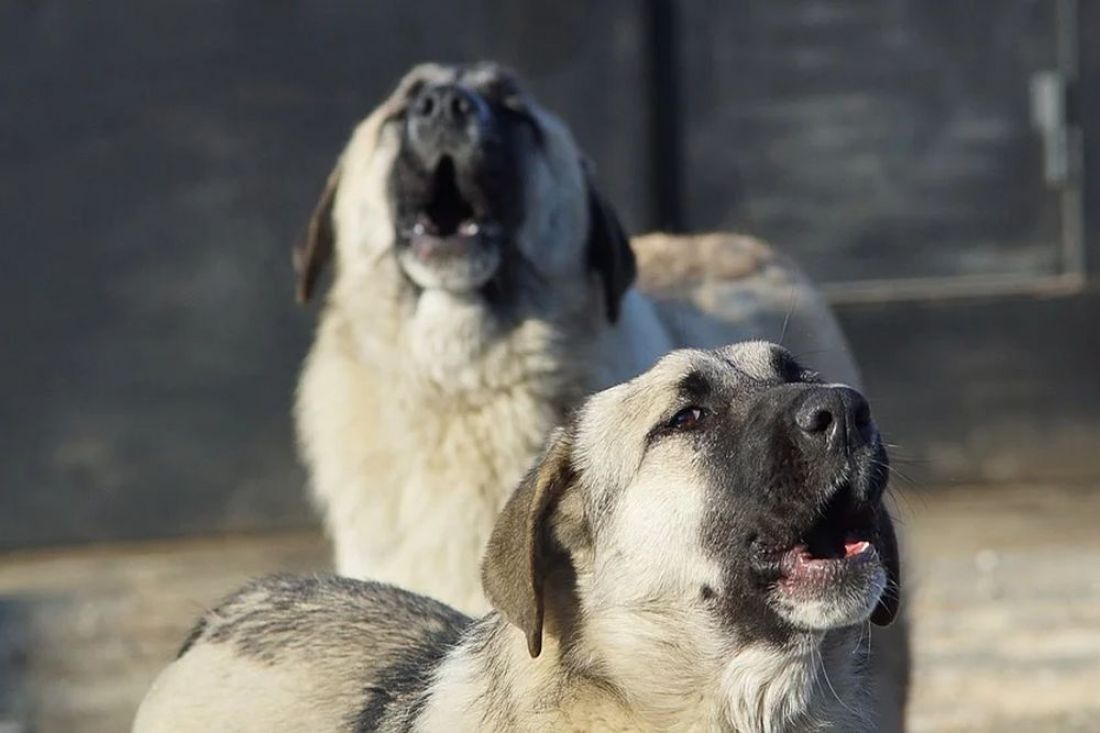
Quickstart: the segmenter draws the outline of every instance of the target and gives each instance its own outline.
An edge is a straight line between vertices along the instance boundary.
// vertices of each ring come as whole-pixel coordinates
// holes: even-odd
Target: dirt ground
[[[900,515],[908,537],[908,606],[913,622],[915,662],[910,728],[913,732],[994,731],[1100,731],[1100,496],[1100,486],[1070,487],[1022,486],[907,493]],[[0,733],[116,733],[127,730],[135,706],[158,669],[171,659],[192,619],[202,610],[248,577],[274,570],[312,572],[325,569],[327,548],[314,534],[281,534],[0,554]]]

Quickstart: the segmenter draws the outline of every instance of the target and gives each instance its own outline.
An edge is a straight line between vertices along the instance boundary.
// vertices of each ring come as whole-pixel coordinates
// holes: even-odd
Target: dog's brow
[[[728,356],[724,355],[718,355],[718,359],[726,366],[730,368],[738,378],[751,378],[749,374],[734,360]]]
[[[709,396],[712,391],[712,387],[709,380],[697,369],[693,369],[679,380],[677,387],[678,391],[686,399],[693,402],[704,400]]]
[[[745,383],[753,384],[754,383],[765,382],[779,378],[779,374],[763,375],[759,374],[750,366],[740,363],[736,360],[726,355],[722,355],[718,358],[732,370],[738,383],[744,384]],[[769,362],[768,367],[773,367]]]
[[[795,382],[800,381],[805,370],[798,363],[785,349],[773,349],[771,352],[771,366],[779,377],[786,382]]]

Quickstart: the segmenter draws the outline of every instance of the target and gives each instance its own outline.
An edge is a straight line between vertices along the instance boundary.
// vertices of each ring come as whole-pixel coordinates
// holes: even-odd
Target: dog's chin
[[[867,621],[887,586],[887,574],[876,550],[870,542],[859,541],[848,544],[846,556],[834,558],[819,558],[811,556],[803,546],[798,546],[787,551],[781,560],[782,574],[771,590],[769,596],[770,604],[777,614],[794,627],[809,631],[823,631],[859,624]]]
[[[439,290],[462,294],[476,292],[488,284],[497,273],[501,263],[500,248],[475,236],[471,237],[457,234],[450,236],[420,236],[398,247],[398,261],[403,271],[414,284],[424,290]]]
[[[851,485],[844,481],[833,493],[810,525],[784,541],[760,545],[759,557],[765,560],[769,604],[781,618],[796,628],[813,631],[822,631],[862,623],[869,619],[888,584],[888,572],[879,548],[883,540],[878,529],[881,505],[868,505],[855,500]]]

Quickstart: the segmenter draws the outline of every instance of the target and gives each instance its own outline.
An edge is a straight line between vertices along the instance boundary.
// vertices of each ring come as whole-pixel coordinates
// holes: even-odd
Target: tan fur
[[[299,662],[294,665],[272,665],[259,660],[240,656],[229,646],[208,644],[199,646],[187,655],[186,661],[171,665],[157,678],[138,711],[133,729],[145,733],[177,733],[183,731],[218,731],[224,733],[247,730],[296,732],[341,730],[346,711],[360,704],[361,692],[332,675],[317,674],[312,665]],[[251,698],[256,690],[264,690],[263,705],[247,705],[248,717],[234,724],[235,709]],[[185,716],[178,713],[178,691],[182,686],[202,704],[191,705]]]
[[[546,435],[585,394],[639,374],[672,347],[708,347],[748,338],[779,340],[829,379],[859,385],[860,379],[841,332],[824,302],[793,264],[756,239],[726,234],[685,237],[655,234],[633,240],[639,264],[639,287],[626,292],[617,322],[604,317],[599,279],[585,268],[583,250],[589,221],[587,181],[579,152],[565,124],[530,100],[546,143],[526,161],[527,213],[517,246],[539,267],[539,291],[522,325],[504,334],[481,298],[433,290],[414,296],[405,290],[397,261],[390,254],[395,230],[386,201],[385,180],[400,142],[386,119],[402,106],[405,84],[356,129],[334,172],[335,276],[299,386],[296,415],[300,446],[315,497],[335,546],[336,570],[349,576],[387,581],[440,598],[470,613],[488,608],[477,581],[479,557],[498,511]]]

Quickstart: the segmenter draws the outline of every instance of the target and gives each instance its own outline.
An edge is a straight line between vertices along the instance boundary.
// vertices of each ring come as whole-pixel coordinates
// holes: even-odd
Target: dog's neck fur
[[[604,319],[590,318],[589,294],[577,288],[556,287],[566,296],[537,308],[520,300],[504,322],[481,293],[462,294],[435,290],[416,291],[409,286],[396,263],[386,260],[375,265],[395,272],[340,278],[335,286],[324,317],[343,320],[342,336],[359,361],[438,403],[441,399],[465,410],[474,410],[498,394],[508,399],[512,390],[537,382],[545,398],[573,400],[577,381],[587,382],[585,352],[598,348],[610,328]],[[371,290],[358,286],[362,282],[371,283]]]
[[[635,293],[628,294],[619,322],[612,324],[604,317],[598,280],[547,285],[555,294],[550,303],[513,304],[510,322],[497,321],[492,307],[480,298],[412,290],[399,272],[341,271],[330,293],[299,390],[297,413],[300,442],[317,498],[327,507],[326,520],[336,541],[337,570],[342,574],[391,582],[441,599],[471,614],[488,610],[476,579],[483,544],[511,487],[519,481],[548,433],[586,393],[634,376],[671,347],[663,336],[639,331],[657,322],[651,305]],[[398,267],[391,257],[381,258],[373,268]],[[519,296],[535,298],[540,289],[527,288]]]
[[[719,659],[702,654],[696,659],[668,659],[668,664],[644,669],[652,689],[643,683],[631,689],[606,677],[596,649],[589,649],[583,640],[566,651],[553,637],[546,637],[540,657],[530,659],[523,635],[494,613],[482,620],[450,654],[438,670],[415,730],[419,733],[475,730],[634,731],[723,731],[729,733],[805,733],[821,731],[869,732],[873,726],[859,715],[862,677],[852,670],[858,663],[853,632],[845,629],[825,636],[810,634],[781,648],[750,644]],[[475,700],[491,700],[493,704],[471,705]]]

